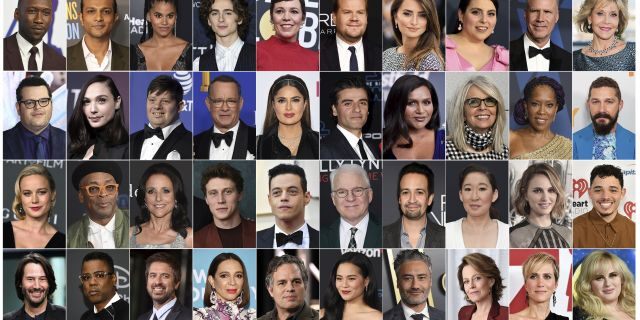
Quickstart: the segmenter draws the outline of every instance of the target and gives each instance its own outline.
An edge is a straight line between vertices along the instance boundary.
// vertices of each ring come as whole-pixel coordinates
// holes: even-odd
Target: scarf
[[[464,125],[465,139],[466,143],[470,146],[476,151],[482,151],[486,149],[493,143],[493,133],[491,129],[485,133],[478,133],[468,126],[468,125],[465,121]]]

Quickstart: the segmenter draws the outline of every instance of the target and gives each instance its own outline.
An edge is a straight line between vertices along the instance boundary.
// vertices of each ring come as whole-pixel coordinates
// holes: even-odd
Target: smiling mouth
[[[490,115],[479,115],[474,117],[477,119],[480,120],[488,120],[490,119]]]
[[[476,30],[480,32],[484,32],[488,31],[489,28],[487,27],[476,27]]]
[[[603,202],[598,202],[599,205],[604,209],[609,209],[613,206],[613,202],[607,201],[601,201]]]
[[[160,118],[158,117],[162,117],[166,114],[163,112],[153,112],[151,113],[153,117]]]

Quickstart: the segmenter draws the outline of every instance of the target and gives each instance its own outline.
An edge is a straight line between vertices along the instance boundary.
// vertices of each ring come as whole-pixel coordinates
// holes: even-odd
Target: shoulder
[[[383,58],[387,57],[391,57],[397,55],[397,48],[399,47],[392,47],[383,51]]]
[[[73,55],[81,54],[83,49],[82,48],[82,40],[81,40],[76,43],[77,44],[72,45],[67,48],[67,54],[70,58]]]

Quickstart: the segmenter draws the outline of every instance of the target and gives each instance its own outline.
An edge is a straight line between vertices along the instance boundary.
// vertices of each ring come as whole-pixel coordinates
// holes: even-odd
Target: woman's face
[[[296,42],[297,40],[298,33],[304,21],[304,16],[302,12],[300,0],[285,0],[275,4],[272,12],[271,19],[274,26],[276,35],[282,39],[291,42]]]
[[[548,178],[544,175],[540,174],[535,174],[530,180],[526,192],[526,196],[525,198],[529,205],[531,215],[542,216],[547,216],[551,214],[555,206],[558,194]]]
[[[604,40],[608,40],[614,37],[619,25],[620,13],[617,4],[613,1],[601,1],[593,8],[588,18],[588,21],[591,25],[594,36]]]
[[[492,99],[496,101],[495,99],[487,94],[479,88],[475,86],[471,86],[467,92],[464,105],[464,115],[466,123],[475,131],[479,133],[484,133],[490,130],[495,124],[497,117],[497,103],[492,106],[488,106],[486,101],[482,102],[476,106],[472,106],[467,103],[471,99]],[[500,132],[495,134],[501,134]]]
[[[165,37],[173,34],[173,30],[176,24],[177,16],[176,9],[173,4],[167,2],[161,1],[156,1],[150,9],[147,15],[147,20],[151,23],[154,35],[154,36]]]
[[[365,287],[368,286],[369,279],[362,276],[360,268],[351,263],[346,262],[339,265],[336,272],[335,284],[339,294],[343,300],[348,302],[363,296],[365,291]]]
[[[403,42],[408,39],[417,39],[427,30],[427,13],[418,0],[404,0],[396,13],[395,20],[403,39]]]
[[[48,181],[43,175],[30,175],[22,178],[19,183],[20,193],[20,202],[23,208],[25,216],[35,219],[45,216],[46,217],[51,209],[53,201],[55,200],[55,193],[51,189]]]
[[[602,272],[594,276],[590,283],[591,287],[591,292],[605,304],[613,303],[617,302],[620,295],[623,281],[621,273],[613,267],[611,262],[605,263],[606,267],[602,268]]]
[[[147,180],[145,186],[145,203],[151,215],[157,218],[161,218],[171,214],[176,205],[176,201],[173,183],[168,176],[161,174],[153,174]]]
[[[492,203],[496,201],[498,197],[498,191],[493,190],[489,180],[485,174],[477,172],[470,172],[464,179],[462,187],[459,193],[459,197],[468,216],[477,217],[485,215],[489,216]]]
[[[245,279],[242,266],[238,261],[232,259],[228,259],[219,264],[214,276],[208,276],[208,280],[210,284],[215,291],[218,297],[225,301],[235,301],[242,292]]]
[[[552,263],[544,263],[538,270],[534,270],[525,280],[525,289],[530,300],[538,303],[549,302],[558,285],[554,275],[554,269]]]
[[[431,121],[431,117],[434,111],[431,95],[429,90],[426,86],[422,86],[415,89],[409,93],[407,104],[404,113],[404,119],[409,129],[414,130],[425,128],[427,124]]]
[[[114,97],[106,83],[101,82],[97,82],[88,86],[82,101],[83,112],[89,124],[93,128],[101,128],[108,124],[114,117],[116,110],[120,109],[121,100],[120,97]]]
[[[458,18],[462,23],[463,25],[461,33],[463,36],[475,41],[484,41],[493,33],[497,20],[497,11],[492,1],[488,0],[471,0],[464,13],[458,10]]]
[[[280,124],[287,125],[291,125],[298,124],[301,120],[305,110],[307,103],[304,98],[304,97],[296,87],[290,86],[285,86],[278,90],[274,97],[273,106],[277,118]]]
[[[216,0],[211,6],[211,10],[208,17],[207,22],[217,37],[222,38],[232,35],[237,35],[237,28],[239,24],[243,23],[243,21],[238,21],[238,16],[234,9],[232,0]]]
[[[481,274],[471,265],[468,265],[463,268],[462,273],[463,285],[465,293],[470,301],[477,303],[481,301],[485,301],[487,299],[491,299],[491,293],[492,287],[495,281]]]
[[[534,88],[529,99],[524,102],[530,127],[536,131],[548,131],[550,128],[555,118],[558,108],[558,106],[554,90],[550,87],[546,85],[539,85]]]

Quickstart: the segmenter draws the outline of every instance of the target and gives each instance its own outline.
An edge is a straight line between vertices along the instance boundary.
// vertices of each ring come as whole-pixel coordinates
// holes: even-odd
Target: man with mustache
[[[92,251],[84,256],[82,263],[80,278],[82,290],[84,297],[94,306],[82,314],[80,320],[108,320],[112,319],[125,320],[129,320],[129,304],[117,292],[117,275],[115,271],[113,258],[106,253],[101,251]]]
[[[53,269],[45,257],[37,253],[29,253],[20,260],[15,275],[15,287],[18,298],[24,302],[23,307],[17,310],[3,314],[3,320],[42,319],[62,320],[66,319],[66,311],[64,307],[51,304],[50,301],[51,296],[55,291],[57,286]]]
[[[624,104],[618,84],[614,79],[607,77],[600,77],[591,83],[586,104],[588,108],[592,122],[590,125],[573,134],[573,151],[574,159],[578,159],[585,160],[589,159],[606,160],[631,160],[635,159],[635,134],[621,126],[617,122],[619,114],[622,109]]]
[[[153,302],[153,309],[139,316],[137,320],[192,320],[191,311],[185,307],[177,300],[176,293],[182,281],[180,264],[174,255],[167,252],[157,252],[146,258],[146,267],[145,271],[146,283],[146,289]]]
[[[397,287],[400,293],[401,298],[401,302],[383,314],[383,320],[414,320],[418,319],[441,320],[445,320],[445,315],[443,311],[429,306],[428,299],[432,285],[432,266],[430,257],[416,249],[399,251],[394,261],[394,265],[397,281]]]

